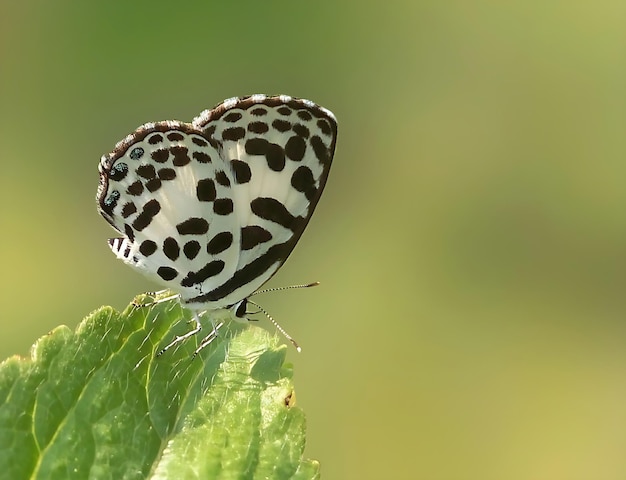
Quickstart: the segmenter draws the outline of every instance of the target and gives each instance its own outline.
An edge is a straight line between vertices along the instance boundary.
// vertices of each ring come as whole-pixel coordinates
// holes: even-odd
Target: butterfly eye
[[[133,160],[137,160],[141,158],[144,154],[144,149],[140,147],[135,147],[130,153],[129,157]]]

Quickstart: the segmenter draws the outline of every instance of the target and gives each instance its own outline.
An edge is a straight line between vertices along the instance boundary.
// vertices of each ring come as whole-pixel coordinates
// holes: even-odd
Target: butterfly
[[[336,145],[337,123],[332,112],[307,100],[285,96],[252,95],[227,99],[212,109],[204,111],[190,123],[167,121],[144,124],[117,144],[114,150],[99,161],[98,211],[121,236],[107,241],[116,257],[166,288],[175,292],[183,306],[193,310],[196,328],[178,340],[201,331],[199,314],[226,309],[239,319],[245,319],[249,298],[278,271],[292,251],[307,225],[319,200],[327,180]],[[196,353],[215,336],[217,331],[214,324],[213,333],[203,340]],[[298,348],[291,338],[278,327]]]

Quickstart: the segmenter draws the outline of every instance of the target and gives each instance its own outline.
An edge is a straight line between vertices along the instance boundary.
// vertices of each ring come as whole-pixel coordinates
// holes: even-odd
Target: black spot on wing
[[[230,185],[230,181],[228,177],[224,171],[220,170],[215,173],[215,178],[218,184],[224,186],[229,187]]]
[[[160,149],[152,152],[151,155],[152,160],[153,160],[158,163],[166,163],[169,157],[169,150],[167,149]]]
[[[139,248],[140,253],[141,253],[146,257],[150,256],[151,255],[157,250],[157,246],[155,242],[151,240],[144,240],[141,244]]]
[[[151,178],[151,179],[147,181],[145,185],[146,189],[150,192],[154,192],[158,190],[162,185],[162,181],[158,178]]]
[[[329,136],[332,132],[332,130],[327,120],[323,119],[318,119],[317,124],[318,128],[322,131],[322,133]]]
[[[231,127],[223,130],[222,135],[222,139],[225,141],[237,141],[245,137],[245,129],[242,127]]]
[[[312,118],[312,116],[310,112],[306,110],[298,110],[297,115],[300,119],[307,121],[311,120]]]
[[[166,266],[162,266],[157,269],[157,273],[163,280],[168,281],[172,280],[178,276],[178,272],[174,268]]]
[[[199,252],[201,247],[199,242],[195,241],[196,240],[192,240],[184,244],[183,250],[185,257],[191,260],[195,258]]]
[[[191,162],[191,158],[189,156],[187,147],[179,146],[172,146],[169,151],[174,155],[173,166],[183,166],[188,164]]]
[[[285,149],[285,153],[287,157],[294,161],[301,161],[305,155],[306,147],[306,141],[300,136],[297,135],[290,137],[286,144]]]
[[[228,215],[233,212],[234,207],[232,199],[226,198],[221,198],[215,200],[213,204],[213,211],[218,215]]]
[[[142,194],[144,190],[144,187],[141,181],[137,180],[128,186],[126,193],[133,196],[138,196]]]
[[[138,167],[136,171],[138,175],[146,179],[150,179],[155,177],[156,175],[156,171],[153,165],[147,164],[143,164]]]
[[[124,232],[129,241],[134,242],[135,234],[134,236],[134,231],[130,225],[126,224],[124,226]]]
[[[211,202],[215,200],[217,194],[215,184],[212,178],[208,178],[206,179],[202,179],[198,181],[196,189],[196,195],[199,201],[207,202]]]
[[[281,202],[273,198],[267,197],[256,197],[251,203],[251,209],[254,214],[261,218],[278,224],[293,231],[296,231],[302,218],[293,216]]]
[[[137,211],[136,205],[132,202],[127,202],[123,207],[121,213],[123,218],[126,218],[133,214]]]
[[[331,158],[330,157],[330,153],[328,149],[319,136],[314,136],[310,139],[310,143],[317,158],[322,165],[326,165],[330,163]]]
[[[193,136],[192,138],[192,142],[197,145],[201,147],[207,147],[208,145],[207,141],[203,139],[196,136]]]
[[[175,179],[176,177],[176,172],[174,169],[168,168],[163,168],[159,170],[158,170],[157,174],[159,179],[163,181],[170,181]]]
[[[202,218],[192,217],[176,225],[176,228],[179,234],[184,235],[200,235],[208,233],[209,226],[208,222]]]
[[[266,155],[265,153],[267,163],[269,168],[274,171],[279,172],[283,170],[285,166],[285,152],[281,146],[276,144],[270,143],[267,150]]]
[[[118,162],[114,165],[113,165],[109,173],[109,179],[116,181],[120,181],[125,178],[128,172],[128,165],[123,162]]]
[[[141,231],[151,224],[153,218],[158,214],[161,209],[160,203],[156,199],[152,199],[146,203],[143,207],[141,212],[135,219],[132,224],[133,228],[138,231]]]
[[[306,126],[299,124],[295,124],[293,127],[293,131],[298,135],[305,138],[308,138],[310,134],[309,130]]]
[[[242,118],[242,114],[239,112],[232,111],[222,117],[222,120],[226,122],[232,123],[236,122]]]
[[[256,121],[258,122],[251,122],[247,127],[248,131],[253,132],[251,133],[262,134],[267,133],[269,130],[269,126],[264,122],[260,122]]]
[[[247,154],[254,155],[265,155],[268,149],[269,143],[266,139],[260,138],[253,138],[245,141],[245,150]]]
[[[179,256],[180,252],[180,248],[177,241],[172,237],[167,237],[163,243],[163,252],[167,258],[173,261],[177,260]]]
[[[252,225],[241,228],[241,250],[249,250],[263,243],[270,241],[272,237],[271,233],[262,227],[257,225]]]
[[[294,172],[291,178],[291,185],[298,191],[305,194],[306,198],[311,202],[316,193],[316,189],[315,180],[311,169],[305,166],[301,165]]]
[[[212,255],[216,255],[224,251],[230,247],[233,241],[233,237],[232,233],[228,232],[220,232],[211,239],[207,245],[207,253]]]
[[[145,153],[144,149],[140,147],[135,147],[137,148],[133,148],[129,155],[129,157],[133,160],[137,160],[141,158],[144,154]]]
[[[211,277],[219,274],[223,270],[225,265],[224,261],[220,260],[213,260],[207,264],[199,270],[195,272],[189,272],[186,277],[182,280],[181,285],[185,287],[190,287],[196,284],[199,284]]]
[[[237,184],[243,184],[249,182],[251,178],[251,170],[248,164],[242,161],[234,159],[230,163],[231,167],[234,174],[234,177]]]
[[[181,141],[184,139],[184,135],[182,133],[178,132],[170,132],[172,133],[168,133],[167,136],[168,140],[173,141]]]
[[[113,190],[104,200],[101,205],[102,209],[106,212],[112,214],[114,209],[115,209],[121,196],[119,191]]]
[[[207,154],[205,152],[195,151],[192,155],[194,159],[200,163],[211,163],[211,157]]]
[[[292,126],[290,122],[281,119],[277,119],[272,122],[272,127],[279,131],[279,132],[283,133],[290,130]]]

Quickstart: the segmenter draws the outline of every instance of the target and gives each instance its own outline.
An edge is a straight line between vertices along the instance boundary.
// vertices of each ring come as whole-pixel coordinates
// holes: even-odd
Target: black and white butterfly
[[[102,157],[99,165],[100,181],[97,196],[99,213],[123,236],[109,240],[110,247],[117,257],[167,288],[177,293],[183,305],[195,312],[196,328],[191,334],[200,330],[199,313],[229,308],[238,319],[245,317],[248,298],[273,276],[291,253],[314,211],[327,180],[335,148],[337,129],[336,119],[330,111],[309,101],[285,96],[253,95],[226,100],[212,109],[204,111],[190,123],[167,121],[145,124],[117,144],[113,152]]]

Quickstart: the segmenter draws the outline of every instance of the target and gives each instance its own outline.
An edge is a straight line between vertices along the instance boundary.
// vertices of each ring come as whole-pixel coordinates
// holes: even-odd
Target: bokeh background
[[[98,159],[142,122],[169,119],[188,120],[227,97],[256,93],[284,93],[314,100],[335,112],[339,120],[339,141],[329,183],[306,233],[271,287],[320,280],[319,288],[264,295],[261,302],[304,347],[303,354],[292,352],[298,401],[308,415],[307,457],[321,460],[323,479],[569,479],[626,479],[626,205],[624,132],[626,125],[626,4],[621,1],[477,1],[393,0],[386,2],[95,2],[27,0],[0,5],[0,287],[1,313],[0,359],[13,354],[28,355],[31,343],[60,323],[75,327],[84,316],[104,303],[120,309],[139,293],[156,287],[113,257],[105,242],[114,233],[95,210]]]

